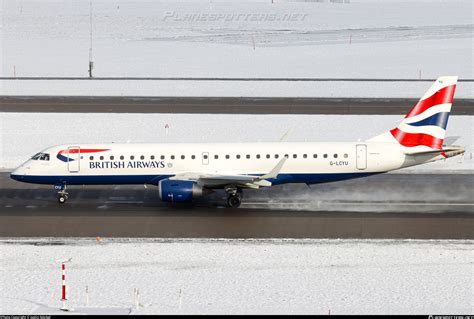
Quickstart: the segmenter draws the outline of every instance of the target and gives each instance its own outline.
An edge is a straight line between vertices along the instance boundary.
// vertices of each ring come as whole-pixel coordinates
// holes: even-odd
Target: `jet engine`
[[[159,182],[158,186],[159,196],[162,201],[173,202],[191,202],[195,198],[199,197],[203,195],[203,188],[199,186],[194,182],[191,181],[179,180],[164,179]]]

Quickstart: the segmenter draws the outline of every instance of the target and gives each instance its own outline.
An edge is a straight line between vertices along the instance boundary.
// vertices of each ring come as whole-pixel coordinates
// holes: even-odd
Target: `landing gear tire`
[[[68,198],[68,196],[66,195],[59,195],[58,198],[58,202],[61,204],[67,203],[66,202]]]
[[[230,195],[227,200],[227,203],[229,207],[234,208],[238,208],[241,204],[242,199],[241,196],[237,195]]]
[[[60,187],[58,193],[58,202],[61,204],[67,203],[66,202],[68,198],[68,194],[69,195],[66,189],[66,184],[58,186]],[[56,186],[55,187],[57,190]]]

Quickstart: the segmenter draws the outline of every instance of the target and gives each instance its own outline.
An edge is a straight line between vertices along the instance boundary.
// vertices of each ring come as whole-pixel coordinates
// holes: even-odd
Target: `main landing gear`
[[[228,207],[234,208],[238,208],[241,204],[242,200],[242,194],[243,196],[242,190],[236,187],[228,187],[224,189],[228,195],[227,199],[227,203]]]
[[[55,185],[55,189],[59,189],[58,194],[58,201],[61,205],[62,204],[66,203],[69,194],[68,193],[66,190],[66,186],[65,184],[63,185]]]

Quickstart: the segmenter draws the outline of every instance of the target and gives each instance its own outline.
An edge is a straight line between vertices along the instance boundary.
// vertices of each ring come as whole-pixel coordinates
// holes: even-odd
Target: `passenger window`
[[[278,153],[277,155],[276,153],[274,157],[276,158],[274,159],[276,159],[280,158],[279,157]]]
[[[181,159],[184,160],[185,159],[185,155],[181,155]]]
[[[270,158],[270,154],[267,154],[266,157],[268,160]]]
[[[284,157],[289,158],[289,155],[287,154],[284,155],[286,156]]]
[[[206,154],[204,154],[203,158],[206,159],[208,159],[208,155]]]
[[[130,156],[130,160],[134,160],[134,156],[132,156],[134,155]]]
[[[124,156],[122,156],[124,155],[120,156],[120,160],[124,160]]]
[[[257,154],[256,157],[258,159],[260,159],[261,155],[260,157],[260,154]]]
[[[228,155],[226,155],[225,158],[228,159],[231,157]]]
[[[217,159],[218,159],[219,156],[218,155],[214,155],[214,158]]]
[[[337,158],[338,156],[338,154],[334,154],[334,158]]]
[[[326,154],[324,154],[323,157],[326,158],[329,156]]]
[[[348,158],[348,154],[346,152],[344,155],[344,158]]]
[[[145,157],[142,155],[140,157],[141,160],[144,160]]]
[[[193,159],[195,159],[195,155],[191,155],[191,159],[195,160]]]
[[[110,160],[114,160],[114,156],[110,156]]]
[[[250,159],[250,155],[248,153],[246,156],[247,159]]]
[[[92,161],[94,158],[95,157],[91,156],[88,158]]]
[[[293,158],[297,159],[295,158],[297,158],[297,154],[293,154]]]
[[[104,156],[100,156],[100,160],[104,160]]]
[[[160,157],[161,160],[164,160],[165,158],[164,154],[163,156],[162,154]]]
[[[170,158],[173,160],[175,159],[175,156],[173,155],[172,154]]]
[[[317,154],[313,154],[313,158],[317,158]]]
[[[305,158],[307,158],[307,154],[303,154],[303,158],[307,159]]]
[[[153,156],[152,154],[150,157],[151,160],[154,160],[155,158],[154,154]]]
[[[240,159],[240,155],[236,155],[236,158],[239,159]]]

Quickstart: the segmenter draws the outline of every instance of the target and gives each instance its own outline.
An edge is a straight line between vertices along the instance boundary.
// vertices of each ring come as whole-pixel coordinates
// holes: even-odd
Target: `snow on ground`
[[[428,241],[410,240],[228,240],[106,239],[99,243],[94,239],[1,239],[0,247],[0,312],[12,314],[41,314],[56,313],[60,303],[61,272],[54,260],[73,257],[67,268],[67,278],[69,289],[69,306],[73,308],[85,308],[85,286],[89,287],[89,308],[111,309],[110,312],[129,309],[132,314],[329,314],[385,314],[433,314],[472,313],[474,309],[473,280],[473,241],[432,240]],[[139,309],[133,307],[133,288],[138,288],[141,296]],[[181,309],[179,294],[181,289]]]
[[[277,142],[288,132],[285,141],[348,141],[365,140],[395,127],[404,118],[399,115],[255,115],[233,114],[116,114],[96,113],[92,114],[82,113],[0,113],[0,168],[15,168],[41,150],[54,145],[86,143],[144,143],[217,142]],[[466,146],[466,153],[461,156],[408,169],[418,171],[474,170],[474,116],[451,116],[447,127],[447,136],[460,136],[454,144]],[[164,127],[169,124],[168,132]]]
[[[416,1],[381,1],[353,0],[348,3],[307,3],[287,1],[245,1],[229,0],[159,1],[93,0],[93,57],[96,76],[233,77],[302,77],[411,78],[436,78],[442,75],[458,75],[462,78],[473,78],[472,50],[473,40],[472,0]],[[36,0],[12,0],[2,2],[1,11],[2,23],[1,34],[2,48],[0,76],[87,76],[89,53],[89,0],[68,1]],[[111,95],[273,96],[403,96],[412,97],[412,84],[405,84],[393,90],[393,85],[368,83],[363,84],[319,83],[294,82],[290,83],[137,82],[19,82],[2,80],[0,84],[0,94],[62,94]],[[466,83],[466,89],[459,91],[458,97],[473,97],[474,88]]]
[[[171,81],[165,80],[161,81],[141,80],[106,80],[102,81],[70,80],[1,80],[0,95],[42,96],[40,95],[93,96],[188,96],[213,97],[219,96],[236,97],[306,97],[381,98],[421,98],[433,83],[427,82],[333,82],[329,81],[321,82],[281,81]],[[455,98],[474,98],[474,82],[458,82]]]

